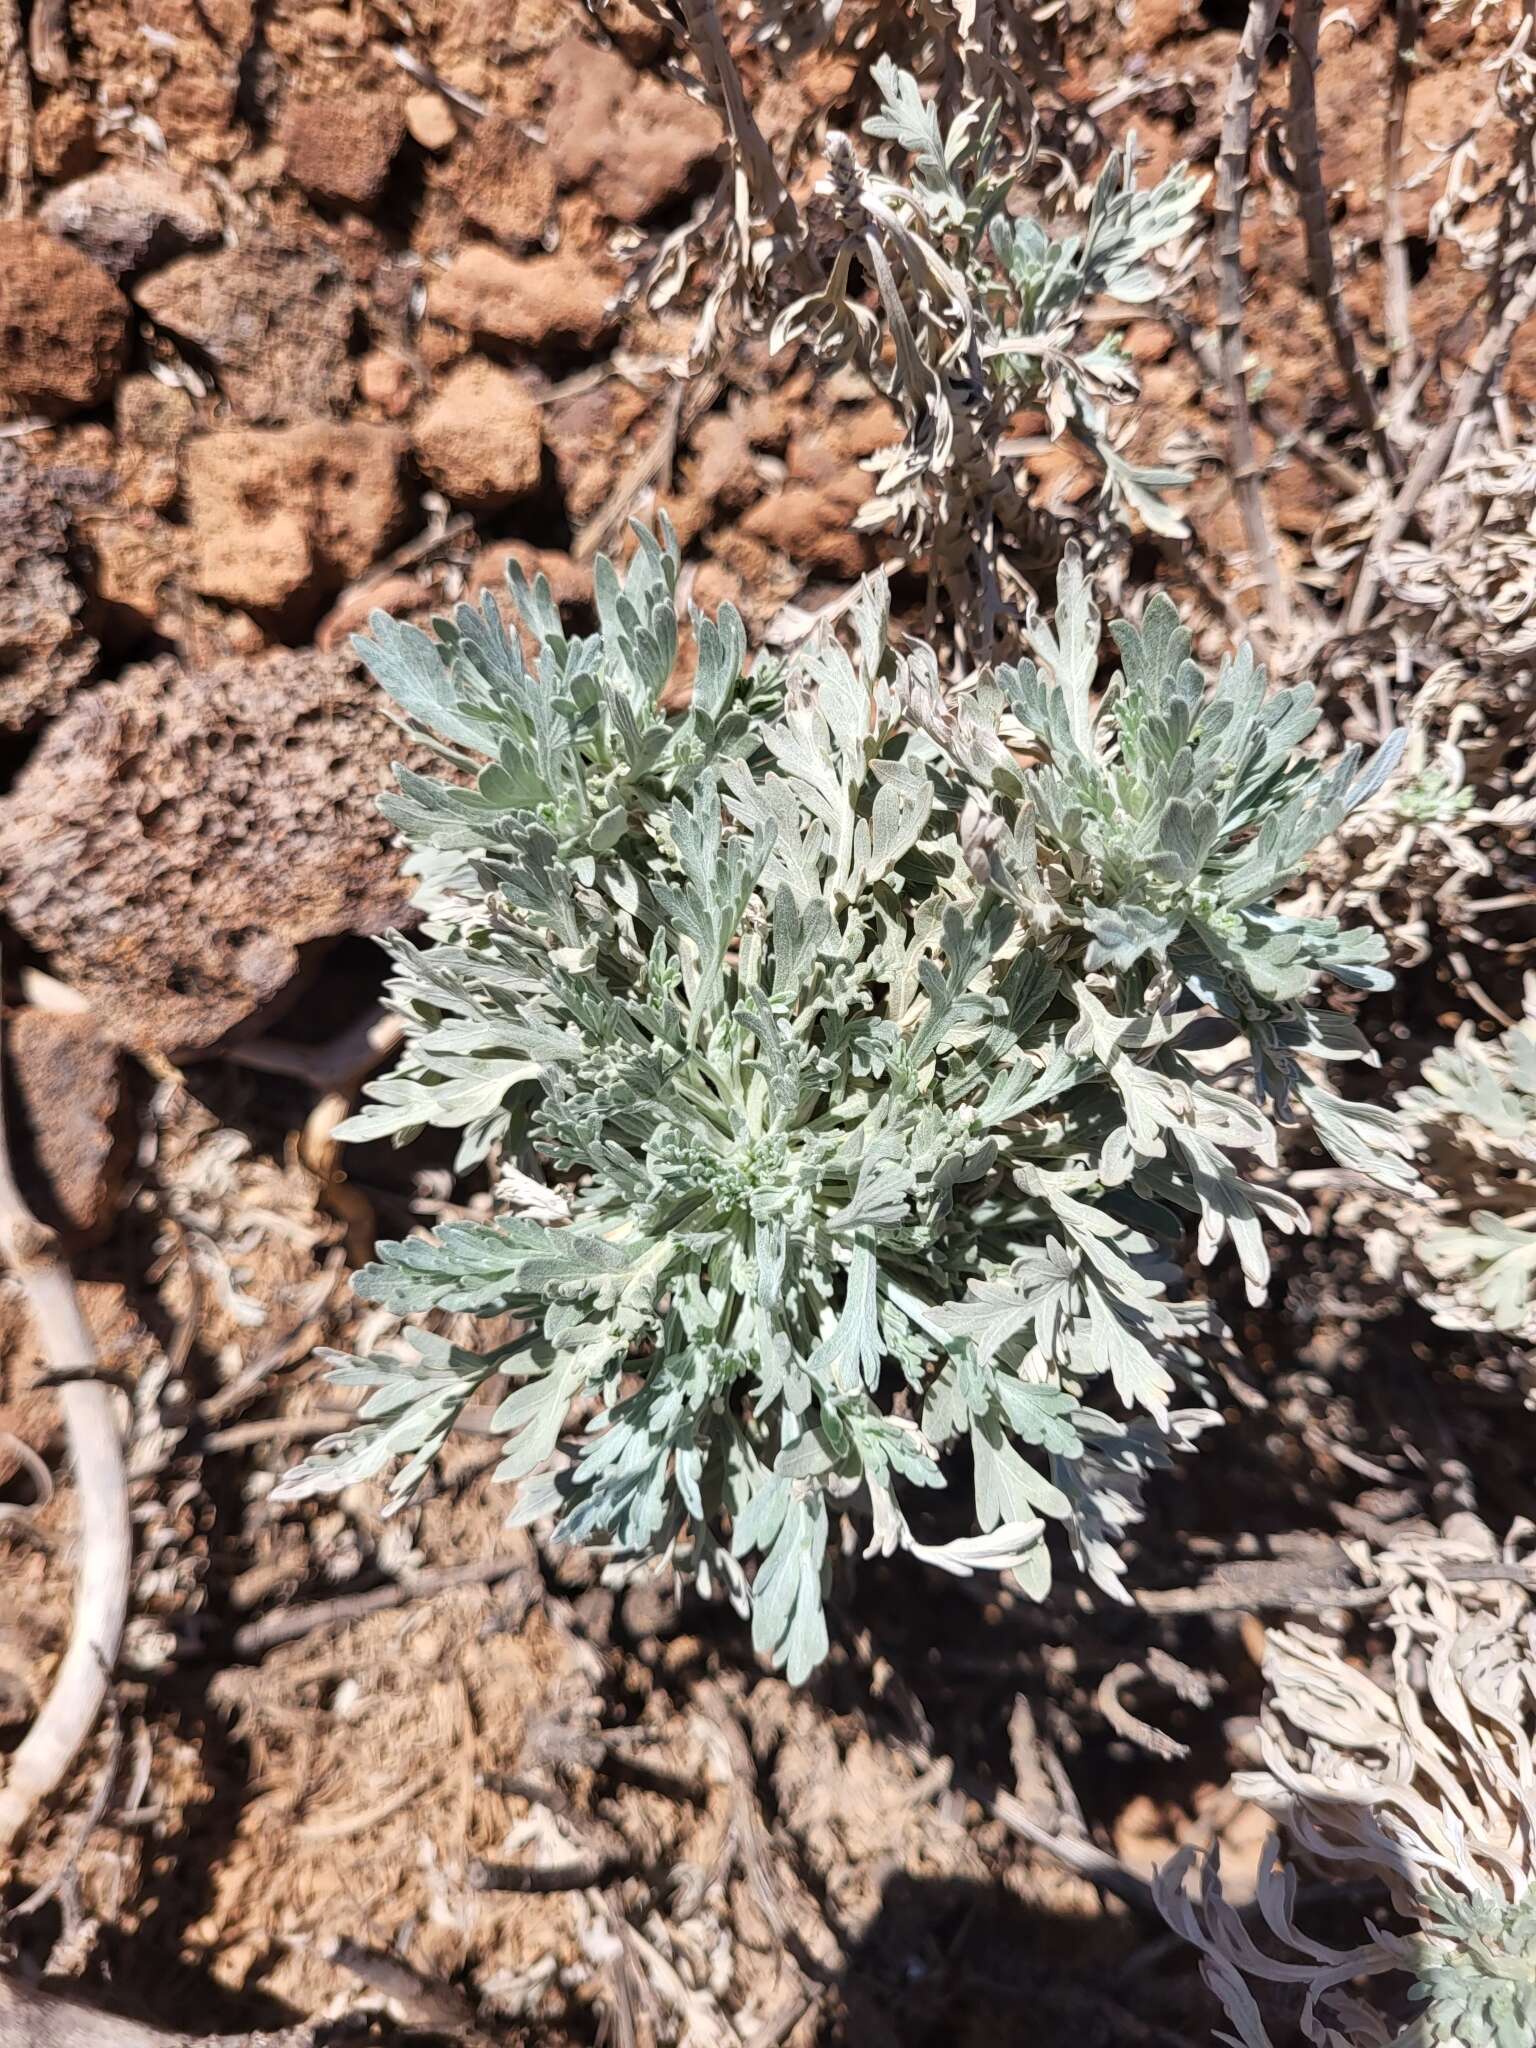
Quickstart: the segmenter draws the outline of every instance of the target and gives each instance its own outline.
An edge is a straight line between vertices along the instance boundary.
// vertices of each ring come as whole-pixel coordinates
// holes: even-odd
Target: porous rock
[[[578,255],[567,251],[517,258],[487,244],[467,244],[456,253],[446,270],[432,279],[428,287],[428,315],[483,346],[507,345],[538,350],[547,346],[592,351],[613,328],[616,282]]]
[[[79,1240],[95,1240],[112,1221],[132,1151],[132,1128],[127,1116],[121,1050],[88,1015],[61,1014],[30,1007],[19,1011],[6,1025],[7,1070],[22,1131],[19,1172],[24,1196],[39,1219]]]
[[[62,707],[72,690],[93,672],[99,649],[84,625],[85,601],[71,566],[74,519],[84,503],[106,491],[110,477],[34,466],[16,440],[0,440],[0,726],[19,731]]]
[[[236,247],[183,256],[137,282],[132,297],[150,318],[178,338],[193,343],[213,364],[220,389],[240,417],[251,424],[290,424],[344,410],[353,392],[353,366],[349,357],[357,293],[342,264],[318,235],[300,242],[255,229]]]
[[[582,39],[572,37],[551,54],[544,71],[552,98],[547,118],[548,150],[561,185],[586,187],[608,218],[630,224],[641,222],[660,208],[687,197],[721,145],[716,116],[685,93],[635,69],[616,52],[598,50]]]
[[[395,99],[382,95],[353,94],[289,101],[279,131],[289,177],[311,196],[366,208],[379,198],[405,133],[404,115]]]
[[[466,217],[502,241],[517,244],[537,243],[543,234],[555,200],[555,176],[547,148],[533,144],[509,117],[491,112],[480,121],[466,147],[460,151],[454,163],[452,183]]]
[[[542,445],[540,409],[513,373],[475,357],[455,368],[412,428],[417,459],[426,475],[453,501],[488,511],[535,492],[540,481]]]
[[[184,450],[183,496],[192,539],[189,581],[202,593],[257,611],[281,611],[296,599],[316,606],[372,565],[397,536],[405,506],[398,473],[404,444],[398,430],[384,426],[317,423],[286,429],[237,429],[195,437]]]
[[[74,244],[116,280],[219,238],[219,215],[208,194],[163,167],[113,162],[50,193],[39,210],[39,221],[54,234]]]
[[[0,413],[9,416],[36,414],[55,419],[98,404],[107,394],[122,363],[129,309],[113,282],[100,266],[32,221],[5,221],[0,225]]]
[[[91,1006],[101,1029],[118,1042],[171,1053],[206,1048],[275,1005],[292,988],[307,949],[345,934],[375,934],[406,917],[409,889],[374,797],[389,782],[392,759],[418,759],[385,715],[379,695],[350,656],[287,650],[261,663],[229,659],[192,671],[164,659],[79,696],[50,727],[0,806],[0,877],[10,923]]]

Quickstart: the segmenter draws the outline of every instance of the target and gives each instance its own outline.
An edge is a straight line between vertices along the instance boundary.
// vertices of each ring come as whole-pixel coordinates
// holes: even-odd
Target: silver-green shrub
[[[775,322],[774,345],[810,338],[823,361],[859,363],[892,398],[904,426],[902,440],[869,461],[878,486],[859,523],[896,529],[906,547],[927,553],[950,594],[955,628],[987,651],[1044,551],[1054,562],[1068,522],[1031,508],[1013,473],[1022,449],[1008,445],[1009,420],[1023,407],[1040,407],[1054,441],[1071,433],[1100,475],[1096,509],[1101,527],[1135,514],[1155,533],[1178,536],[1188,530],[1163,493],[1189,478],[1168,467],[1138,464],[1125,453],[1140,378],[1115,329],[1101,319],[1107,302],[1134,308],[1162,295],[1197,233],[1199,202],[1207,180],[1177,166],[1153,188],[1137,184],[1134,138],[1108,155],[1092,183],[1067,194],[1038,180],[1024,204],[1034,152],[1004,143],[1001,105],[965,97],[948,123],[910,75],[884,57],[872,69],[881,104],[863,132],[890,151],[886,169],[868,166],[845,138],[832,138],[827,194],[842,234],[830,267],[815,290],[801,293]],[[860,276],[872,283],[877,304],[866,303]]]
[[[837,1518],[862,1520],[873,1553],[906,1549],[948,1570],[1007,1569],[1033,1594],[1049,1584],[1051,1524],[1096,1583],[1115,1593],[1143,1480],[1211,1420],[1198,1350],[1215,1317],[1180,1284],[1187,1221],[1206,1262],[1230,1239],[1255,1300],[1269,1277],[1265,1232],[1305,1223],[1277,1176],[1277,1123],[1301,1115],[1340,1161],[1402,1179],[1400,1134],[1387,1112],[1334,1095],[1318,1067],[1372,1056],[1362,1034],[1317,991],[1384,987],[1379,936],[1276,911],[1275,895],[1391,764],[1321,766],[1296,751],[1318,718],[1308,686],[1269,693],[1246,648],[1208,678],[1166,598],[1113,629],[1120,671],[1099,694],[1100,628],[1079,564],[1068,556],[1055,623],[1029,616],[1031,659],[1000,670],[969,698],[944,697],[928,650],[892,646],[883,581],[861,589],[848,649],[828,640],[801,653],[787,675],[745,674],[746,638],[734,612],[693,620],[700,655],[690,710],[659,708],[676,657],[675,551],[644,536],[626,580],[599,564],[597,633],[568,639],[543,584],[515,591],[540,650],[531,668],[489,598],[426,634],[378,615],[361,650],[410,727],[440,747],[453,773],[438,781],[406,774],[387,808],[426,864],[435,946],[392,940],[407,1055],[342,1136],[405,1138],[429,1123],[463,1131],[460,1162],[495,1161],[497,1214],[382,1247],[358,1291],[399,1314],[514,1317],[523,1330],[479,1353],[418,1327],[415,1358],[348,1359],[337,1376],[371,1388],[359,1426],[291,1475],[290,1499],[399,1467],[393,1492],[408,1496],[476,1390],[509,1379],[495,1419],[522,1520],[553,1516],[558,1539],[672,1563],[751,1610],[756,1643],[799,1680],[827,1651],[823,1591]],[[914,1502],[963,1476],[975,1490],[968,1533],[930,1544],[908,1521]]]

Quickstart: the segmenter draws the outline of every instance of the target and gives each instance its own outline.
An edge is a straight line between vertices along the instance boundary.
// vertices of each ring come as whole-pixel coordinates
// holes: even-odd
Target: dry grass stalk
[[[1243,207],[1248,186],[1255,100],[1265,51],[1278,23],[1281,0],[1253,0],[1226,91],[1217,174],[1215,242],[1219,289],[1218,337],[1221,372],[1230,419],[1233,481],[1248,550],[1265,594],[1265,607],[1272,635],[1283,642],[1290,636],[1293,610],[1276,555],[1265,505],[1245,374],[1244,303],[1246,284],[1241,248]]]
[[[1360,359],[1354,328],[1342,298],[1328,218],[1328,199],[1323,179],[1317,114],[1316,81],[1321,0],[1296,0],[1292,23],[1292,54],[1290,74],[1290,134],[1307,252],[1309,280],[1323,310],[1345,388],[1361,427],[1389,477],[1400,473],[1402,460],[1382,419]]]

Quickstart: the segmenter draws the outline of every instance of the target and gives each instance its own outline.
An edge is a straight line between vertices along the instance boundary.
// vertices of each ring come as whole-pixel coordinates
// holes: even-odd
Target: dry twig
[[[32,167],[31,142],[32,111],[30,78],[18,0],[0,0],[0,117],[5,123],[5,187],[0,213],[6,219],[19,219],[25,212],[30,195]]]
[[[1361,427],[1390,477],[1401,473],[1401,458],[1382,421],[1359,356],[1354,330],[1340,290],[1329,223],[1317,119],[1316,78],[1321,0],[1296,0],[1292,21],[1292,57],[1290,75],[1290,134],[1311,286],[1323,310],[1346,391]]]
[[[1383,1584],[1359,1585],[1342,1555],[1337,1562],[1298,1566],[1286,1560],[1234,1561],[1218,1567],[1205,1582],[1194,1586],[1137,1592],[1137,1604],[1147,1613],[1175,1615],[1272,1611],[1305,1612],[1368,1609],[1388,1599],[1391,1588]],[[1536,1567],[1490,1561],[1473,1563],[1451,1562],[1439,1567],[1442,1577],[1451,1582],[1506,1581],[1536,1592]]]
[[[399,1957],[368,1949],[342,1936],[319,1944],[319,1954],[398,2007],[408,2024],[462,2037],[473,2043],[488,2041],[473,2001],[460,1987],[426,1978]]]
[[[1389,398],[1386,417],[1389,437],[1399,434],[1411,399],[1416,372],[1410,305],[1411,281],[1402,206],[1403,157],[1408,91],[1413,75],[1420,24],[1420,0],[1400,0],[1396,10],[1396,36],[1384,146],[1382,207],[1383,319],[1389,357]]]
[[[1218,158],[1215,238],[1219,291],[1218,330],[1220,367],[1230,419],[1233,482],[1249,554],[1264,588],[1271,633],[1284,641],[1289,635],[1292,614],[1275,552],[1265,507],[1244,368],[1244,274],[1241,246],[1243,205],[1248,187],[1254,104],[1266,46],[1275,32],[1282,0],[1253,0],[1227,88]]]
[[[526,1556],[481,1559],[415,1575],[380,1587],[298,1607],[280,1608],[235,1632],[234,1653],[243,1658],[258,1658],[273,1647],[305,1636],[465,1586],[491,1585],[528,1569]]]
[[[69,79],[70,63],[67,46],[68,0],[34,0],[29,19],[28,44],[32,71],[38,79],[51,86],[60,86]]]
[[[1456,384],[1446,415],[1424,443],[1393,501],[1378,525],[1369,551],[1363,559],[1346,617],[1345,632],[1358,633],[1369,627],[1387,556],[1404,534],[1423,497],[1442,474],[1464,425],[1485,401],[1518,329],[1536,312],[1536,269],[1530,249],[1522,251],[1527,272],[1490,326]]]

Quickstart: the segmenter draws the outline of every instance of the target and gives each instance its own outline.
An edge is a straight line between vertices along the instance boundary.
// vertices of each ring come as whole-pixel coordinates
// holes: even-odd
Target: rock
[[[203,163],[231,163],[249,144],[240,102],[259,97],[259,81],[270,62],[265,36],[255,41],[255,0],[129,0],[120,5],[74,3],[62,11],[67,24],[71,76],[100,95],[104,115],[123,105],[148,113],[176,156],[183,152]]]
[[[516,259],[487,244],[468,244],[458,251],[446,270],[431,280],[428,287],[428,315],[472,339],[478,346],[509,344],[518,347],[594,350],[612,330],[616,319],[612,306],[618,281],[593,268],[589,261],[568,251]]]
[[[100,629],[132,644],[147,632],[161,633],[167,640],[179,640],[181,625],[176,584],[186,565],[186,531],[157,516],[149,506],[111,512],[90,522],[89,537],[93,559],[93,590],[103,615]]]
[[[739,512],[754,500],[760,487],[752,449],[741,419],[724,412],[706,415],[693,430],[689,453],[682,466],[690,494],[708,508],[718,507],[725,512]]]
[[[76,178],[89,170],[99,157],[95,109],[86,101],[61,92],[47,97],[35,116],[32,133],[32,150],[35,169],[48,180]]]
[[[416,376],[409,361],[391,350],[377,349],[370,351],[357,362],[357,393],[365,404],[375,407],[389,419],[400,419],[410,410],[416,395]]]
[[[20,1147],[22,1191],[39,1219],[80,1242],[98,1238],[112,1222],[133,1148],[133,1130],[124,1086],[121,1050],[101,1030],[92,1017],[25,1007],[6,1023],[7,1070],[28,1142]]]
[[[346,591],[316,629],[315,642],[324,651],[344,647],[352,635],[364,631],[373,612],[380,609],[393,617],[430,609],[432,594],[429,585],[420,579],[406,574],[384,575]]]
[[[162,167],[113,162],[50,193],[39,210],[39,221],[53,233],[74,244],[117,280],[219,237],[219,215],[209,195]]]
[[[349,356],[357,299],[356,287],[321,235],[300,242],[255,229],[237,247],[184,256],[137,282],[131,296],[149,317],[178,338],[193,343],[214,365],[220,388],[240,417],[252,424],[286,424],[343,411],[353,394],[353,367]]]
[[[1198,26],[1198,10],[1190,0],[1133,0],[1126,40],[1127,48],[1137,52],[1148,52]]]
[[[299,972],[306,948],[349,934],[374,934],[406,918],[409,889],[374,797],[389,781],[393,758],[426,764],[386,716],[381,696],[349,657],[286,650],[263,662],[227,660],[189,671],[165,659],[80,695],[50,728],[0,804],[0,874],[11,924],[92,1006],[100,1029],[117,1042],[174,1054],[206,1048],[278,1003]]]
[[[555,175],[547,146],[537,146],[507,117],[493,112],[482,119],[453,164],[452,187],[467,218],[503,242],[534,245],[541,240],[555,202]]]
[[[653,402],[626,380],[610,377],[597,386],[552,399],[544,410],[544,444],[551,452],[568,517],[577,528],[590,519],[611,497],[616,479],[633,456],[639,436],[649,422],[654,428]]]
[[[195,426],[195,408],[188,392],[147,375],[133,375],[120,380],[113,397],[118,467],[114,504],[127,511],[164,510],[179,493],[180,449]]]
[[[691,193],[720,148],[720,129],[713,114],[683,92],[637,71],[616,52],[594,49],[589,42],[572,36],[550,55],[544,73],[552,95],[546,122],[549,157],[561,186],[587,186],[601,210],[611,219],[633,225]]]
[[[541,476],[542,438],[540,410],[516,376],[479,358],[471,358],[453,370],[413,428],[413,444],[422,470],[454,502],[489,511],[535,492]]]
[[[382,95],[351,94],[289,101],[278,133],[289,177],[312,197],[369,208],[380,196],[405,132],[404,116],[398,102]]]
[[[110,277],[95,263],[33,222],[3,221],[0,232],[0,415],[40,414],[54,419],[99,404],[109,391],[123,360],[129,309]]]
[[[397,430],[383,426],[318,423],[282,430],[232,430],[199,436],[186,443],[182,492],[192,539],[189,581],[197,591],[255,611],[279,612],[297,601],[316,607],[370,567],[397,537],[405,509],[399,474],[404,441]]]
[[[94,672],[99,651],[96,640],[83,628],[84,598],[71,569],[75,516],[89,497],[105,495],[111,477],[58,471],[32,465],[17,440],[0,440],[0,727],[21,731],[62,708],[72,691]]]
[[[764,541],[796,563],[821,573],[851,580],[865,573],[871,565],[869,540],[851,527],[853,516],[872,493],[873,485],[869,475],[856,467],[847,469],[820,485],[792,484],[756,504],[740,524],[747,537]]]
[[[404,104],[404,114],[407,133],[423,148],[437,154],[450,147],[458,138],[458,124],[451,106],[440,94],[430,91],[420,91],[408,95]]]

